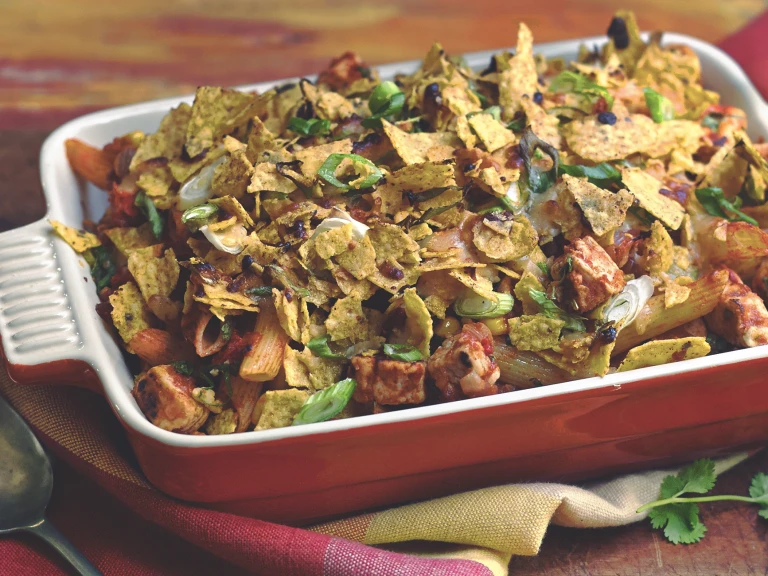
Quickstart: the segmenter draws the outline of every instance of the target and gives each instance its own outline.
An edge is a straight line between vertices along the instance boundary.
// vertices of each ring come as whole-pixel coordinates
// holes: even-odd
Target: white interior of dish
[[[94,310],[98,300],[92,283],[84,282],[83,277],[88,275],[85,263],[59,239],[50,238],[76,331],[79,336],[78,342],[65,349],[50,353],[41,347],[34,353],[21,353],[6,344],[8,359],[13,364],[36,364],[66,358],[85,360],[98,372],[108,399],[126,424],[141,433],[166,444],[182,447],[211,447],[263,442],[308,434],[317,434],[374,425],[383,426],[393,422],[436,416],[592,389],[625,386],[633,382],[768,356],[768,347],[749,349],[598,378],[593,378],[487,397],[304,426],[220,436],[186,436],[161,430],[147,421],[131,396],[132,378],[121,359],[120,351]],[[168,110],[182,101],[192,103],[192,95],[111,109],[88,115],[67,123],[52,133],[43,146],[41,157],[42,182],[48,205],[48,217],[76,227],[85,219],[98,220],[106,206],[106,194],[92,186],[82,186],[70,170],[64,152],[64,139],[75,137],[95,145],[103,145],[116,136],[135,130],[153,132]],[[701,59],[705,85],[721,94],[723,103],[740,107],[748,113],[751,137],[768,136],[768,108],[742,70],[731,58],[710,44],[680,34],[666,34],[664,43],[682,43],[693,47]],[[539,45],[535,50],[549,57],[575,58],[580,44],[599,45],[605,42],[604,36]],[[383,78],[417,69],[419,60],[378,67]],[[470,54],[465,57],[470,65],[479,69],[486,66],[494,50]],[[243,89],[262,91],[291,79],[239,87]],[[38,234],[49,234],[41,221],[36,229]],[[18,233],[14,230],[0,237]]]

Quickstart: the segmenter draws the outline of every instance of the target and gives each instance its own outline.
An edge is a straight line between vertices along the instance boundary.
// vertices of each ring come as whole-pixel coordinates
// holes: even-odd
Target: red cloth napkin
[[[156,492],[119,481],[86,462],[38,430],[39,438],[57,457],[53,498],[48,510],[49,519],[105,574],[125,576],[142,575],[189,576],[225,573],[232,576],[243,574],[340,576],[361,574],[396,575],[490,576],[490,571],[479,563],[460,560],[434,560],[393,553],[321,534],[197,508],[167,498]],[[0,537],[0,576],[62,576],[70,573],[65,563],[48,547],[31,536]],[[739,32],[726,39],[721,46],[739,62],[764,96],[768,94],[768,69],[764,64],[768,46],[768,11]],[[104,400],[79,389],[66,392],[77,395],[91,418],[95,418],[114,442],[125,445],[125,439]],[[131,457],[125,446],[126,459]]]

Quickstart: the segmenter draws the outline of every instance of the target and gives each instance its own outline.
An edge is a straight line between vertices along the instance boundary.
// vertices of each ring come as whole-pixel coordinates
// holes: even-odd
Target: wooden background
[[[642,28],[684,32],[715,43],[736,30],[768,6],[765,0],[627,0],[618,4],[607,0],[377,0],[303,0],[299,1],[197,0],[0,0],[0,231],[38,219],[45,211],[38,183],[37,154],[44,137],[59,124],[78,115],[104,107],[191,92],[199,84],[235,85],[316,72],[335,56],[351,48],[372,64],[422,57],[433,40],[439,40],[451,54],[513,45],[517,22],[528,22],[538,42],[603,34],[614,10],[621,7],[635,9]],[[597,575],[652,575],[765,574],[768,563],[768,523],[758,519],[752,507],[724,504],[704,507],[703,520],[710,529],[703,543],[687,547],[670,545],[646,523],[620,528],[578,531],[554,528],[548,534],[537,558],[514,558],[510,574]],[[723,477],[718,490],[744,494],[755,471],[768,472],[768,454],[762,454]]]

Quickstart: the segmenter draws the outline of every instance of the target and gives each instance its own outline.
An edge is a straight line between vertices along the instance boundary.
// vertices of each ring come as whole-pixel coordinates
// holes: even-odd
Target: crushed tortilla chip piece
[[[126,345],[126,349],[131,352],[130,342],[134,336],[143,330],[150,327],[150,312],[136,284],[131,281],[119,287],[116,291],[109,296],[109,301],[112,306],[111,317],[115,327]]]
[[[560,333],[565,324],[564,320],[557,318],[549,318],[541,314],[525,315],[509,319],[509,335],[511,344],[520,350],[538,351],[557,347]]]
[[[306,301],[294,295],[289,300],[283,291],[273,288],[272,293],[280,325],[289,337],[295,341],[305,343],[310,339],[308,335],[309,317]]]
[[[664,278],[665,287],[664,296],[664,302],[665,308],[671,308],[686,301],[690,295],[692,289],[680,283],[680,281],[684,281],[684,278],[679,278],[672,281],[667,275]]]
[[[243,225],[249,227],[254,227],[254,222],[252,218],[237,199],[231,196],[222,196],[224,197],[210,199],[209,203],[218,206],[221,211],[236,217],[238,222]]]
[[[307,348],[300,352],[286,345],[283,363],[286,377],[286,382],[290,387],[313,390],[322,390],[332,385],[341,379],[344,366],[342,362],[326,359],[316,356]]]
[[[217,283],[212,285],[208,284],[203,284],[204,295],[198,296],[197,294],[193,295],[194,300],[211,307],[211,312],[221,320],[224,321],[226,315],[236,312],[258,312],[260,307],[249,297],[241,293],[228,291],[226,283]]]
[[[538,244],[538,235],[527,218],[521,217],[515,219],[502,213],[502,215],[493,214],[487,215],[476,222],[472,229],[473,235],[473,243],[489,260],[503,262],[523,257],[530,253]]]
[[[416,194],[435,189],[456,186],[454,163],[432,162],[425,162],[407,166],[396,171],[387,177],[387,183],[392,185],[403,191],[407,190]]]
[[[455,134],[451,132],[423,133],[407,133],[385,120],[382,120],[383,128],[393,147],[403,161],[407,165],[418,164],[428,161],[427,153],[431,148],[441,145],[447,145],[455,148],[461,144]]]
[[[581,209],[595,234],[602,236],[606,233],[618,227],[624,222],[627,212],[633,201],[632,195],[625,190],[620,190],[615,193],[609,192],[591,183],[585,178],[579,178],[564,174],[563,179],[567,189]]]
[[[431,317],[428,309],[424,302],[418,295],[415,288],[407,288],[403,294],[403,304],[406,314],[406,333],[408,337],[408,343],[420,350],[424,358],[428,358],[430,353],[430,342],[433,336],[433,326]]]
[[[659,365],[706,356],[710,351],[710,346],[704,337],[688,337],[676,339],[651,341],[631,349],[616,371],[620,372]]]
[[[180,156],[186,137],[187,128],[191,115],[192,109],[187,103],[183,103],[171,110],[161,121],[160,126],[155,133],[145,136],[142,140],[130,163],[130,170],[134,170],[146,161],[161,158],[170,160]]]
[[[685,210],[679,203],[659,193],[662,185],[656,178],[638,168],[626,168],[622,168],[622,181],[632,195],[636,198],[641,207],[660,220],[670,229],[677,230],[682,223]]]
[[[213,146],[215,141],[230,133],[253,117],[253,113],[257,98],[252,94],[219,87],[202,86],[197,89],[186,132],[185,148],[187,154],[191,159]]]
[[[145,248],[157,243],[149,223],[146,223],[134,228],[130,227],[124,227],[107,229],[105,233],[115,247],[123,256],[128,257],[131,251],[140,248]]]
[[[155,245],[150,247],[134,249],[128,257],[128,268],[135,280],[145,300],[148,301],[151,296],[156,295],[167,297],[171,294],[177,285],[180,273],[180,268],[172,247],[162,252],[162,245]]]
[[[244,195],[250,183],[255,169],[246,156],[245,146],[230,137],[225,137],[225,143],[230,151],[230,155],[228,159],[215,168],[212,187],[215,196],[232,196],[238,199]]]
[[[495,303],[498,302],[498,297],[494,294],[492,283],[487,279],[478,275],[474,278],[461,269],[453,269],[449,271],[450,276],[461,282],[465,286],[477,294]]]
[[[510,120],[516,111],[520,109],[522,98],[527,95],[531,98],[538,89],[538,75],[536,69],[536,65],[533,54],[533,36],[529,28],[522,22],[518,29],[517,43],[515,55],[507,62],[500,65],[497,57],[497,64],[501,69],[498,74],[499,84],[499,103],[502,108],[504,118]]]
[[[472,115],[468,120],[469,125],[482,143],[486,150],[491,153],[515,141],[515,137],[514,133],[503,125],[489,113],[478,113]]]
[[[325,326],[332,342],[346,339],[350,339],[354,342],[365,340],[368,333],[368,321],[362,309],[362,299],[353,296],[349,296],[340,299],[334,304],[326,321]]]
[[[278,428],[290,426],[309,396],[309,392],[295,388],[283,390],[270,390],[264,393],[257,403],[254,412],[255,430],[261,430]],[[258,413],[258,419],[255,418]]]
[[[522,303],[524,314],[529,315],[533,315],[539,312],[540,307],[530,296],[530,289],[543,291],[544,287],[537,277],[527,270],[522,276],[515,286],[514,293],[516,299]]]
[[[301,173],[308,177],[314,177],[318,170],[331,154],[348,154],[352,152],[352,143],[350,139],[344,139],[329,143],[311,147],[295,153],[296,160],[302,162],[301,167]]]
[[[145,191],[146,195],[151,197],[157,208],[164,209],[169,209],[173,204],[173,200],[170,196],[170,190],[175,181],[168,167],[162,166],[143,172],[139,177],[136,183],[138,187]]]
[[[97,236],[89,232],[69,227],[58,221],[51,220],[49,221],[55,232],[61,238],[73,249],[78,253],[82,253],[92,248],[101,246],[101,243]]]
[[[458,136],[462,141],[466,148],[470,149],[476,146],[478,139],[474,132],[473,132],[465,115],[461,115],[457,117],[455,130]]]
[[[598,121],[596,116],[588,116],[583,119],[573,120],[563,128],[563,134],[568,145],[576,154],[583,158],[597,163],[623,159],[630,155],[642,150],[655,141],[657,131],[655,123],[647,116],[635,114],[625,116],[617,114],[617,120],[614,125],[603,124]]]

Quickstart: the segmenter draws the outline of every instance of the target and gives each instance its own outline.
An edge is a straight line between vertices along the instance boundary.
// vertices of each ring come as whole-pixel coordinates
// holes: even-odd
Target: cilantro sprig
[[[695,191],[696,198],[710,215],[725,218],[732,222],[739,221],[744,221],[754,225],[759,225],[756,220],[738,209],[740,206],[740,201],[737,197],[734,203],[726,199],[721,188],[717,187],[710,187],[706,188],[700,188]],[[732,218],[729,213],[736,215]]]
[[[713,488],[716,482],[715,463],[710,459],[700,459],[675,474],[666,476],[662,481],[659,499],[639,507],[637,514],[649,510],[649,517],[653,528],[664,530],[665,537],[674,544],[689,544],[699,542],[704,536],[707,529],[700,519],[698,503],[721,501],[737,501],[757,504],[761,507],[758,513],[761,517],[768,519],[768,475],[759,472],[753,479],[749,491],[750,496],[725,495],[690,497],[681,497],[685,494],[705,494]]]

